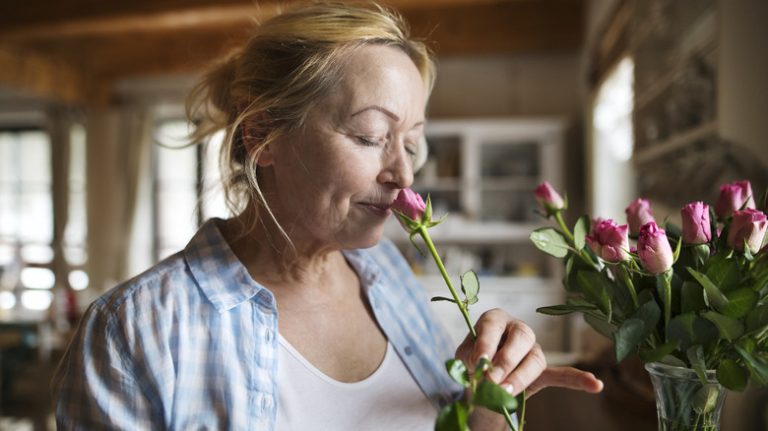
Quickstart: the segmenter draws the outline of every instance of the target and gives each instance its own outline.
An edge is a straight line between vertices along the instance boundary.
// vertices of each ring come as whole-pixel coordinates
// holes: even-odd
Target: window
[[[83,268],[87,258],[85,246],[86,230],[85,173],[85,131],[81,125],[75,124],[70,128],[68,176],[66,180],[68,185],[64,192],[68,194],[68,220],[63,239],[63,273],[57,274],[54,269],[53,229],[54,225],[52,143],[49,134],[38,128],[5,129],[0,131],[0,309],[43,311],[49,308],[53,298],[52,290],[55,285],[83,289],[88,286],[88,277]]]
[[[70,153],[68,181],[69,187],[68,213],[67,226],[65,227],[63,249],[66,261],[69,267],[67,281],[70,287],[75,290],[82,290],[88,287],[88,276],[84,269],[87,259],[86,242],[87,232],[86,174],[86,135],[85,128],[79,124],[74,124],[70,133]]]
[[[202,222],[210,217],[228,217],[229,212],[226,207],[220,185],[218,156],[224,134],[218,134],[202,145],[186,145],[189,132],[188,123],[180,119],[159,121],[155,129],[155,142],[154,160],[155,180],[154,193],[155,259],[160,260],[184,248]]]
[[[624,207],[635,198],[635,172],[631,160],[634,144],[632,121],[634,95],[633,88],[634,62],[629,58],[624,58],[609,72],[598,88],[592,111],[592,137],[591,178],[592,206],[591,210],[593,214],[603,214],[616,220],[624,220]]]
[[[40,129],[0,130],[0,268],[2,268],[0,306],[6,309],[16,307],[19,299],[24,308],[32,310],[46,310],[52,301],[51,290],[56,282],[52,268],[53,258],[53,221],[51,147],[49,136]]]

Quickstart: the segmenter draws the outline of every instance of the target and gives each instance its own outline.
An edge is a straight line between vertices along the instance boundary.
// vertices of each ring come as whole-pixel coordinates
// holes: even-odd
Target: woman
[[[228,132],[222,153],[229,171],[224,187],[237,217],[206,222],[184,250],[104,295],[90,307],[54,378],[57,422],[62,429],[234,429],[425,430],[433,428],[438,406],[461,395],[445,373],[442,363],[454,354],[405,262],[390,242],[382,240],[382,229],[398,192],[412,184],[414,165],[421,154],[426,102],[434,79],[434,65],[424,45],[409,39],[399,18],[381,7],[317,4],[277,16],[258,27],[245,47],[212,70],[195,90],[189,110],[193,119],[202,121],[193,138],[201,139],[222,128]],[[478,340],[463,342],[456,354],[471,364],[485,354],[494,364],[490,377],[515,393],[556,385],[597,392],[602,384],[591,375],[572,369],[548,369],[530,328],[499,310],[491,310],[477,321]],[[499,414],[476,410],[472,429],[502,429],[505,423]]]

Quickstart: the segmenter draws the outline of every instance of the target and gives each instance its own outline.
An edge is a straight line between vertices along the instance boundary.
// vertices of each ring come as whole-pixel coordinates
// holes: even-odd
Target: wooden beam
[[[298,0],[199,0],[112,0],[108,1],[76,0],[58,1],[46,0],[5,0],[0,3],[0,40],[13,41],[77,36],[114,34],[127,31],[157,31],[204,26],[244,23],[265,19],[275,14],[281,8]],[[384,0],[385,4],[402,11],[425,11],[449,7],[478,7],[492,5],[517,5],[531,3],[581,4],[581,0],[542,1],[538,0]]]
[[[405,12],[404,16],[411,26],[414,36],[426,39],[439,56],[539,52],[549,50],[574,50],[580,47],[582,26],[580,2],[557,2],[541,0],[448,7],[426,11],[413,9]],[[205,65],[246,41],[253,22],[237,25],[196,27],[192,28],[157,30],[152,32],[138,31],[106,35],[83,36],[35,41],[28,41],[23,45],[40,52],[45,52],[65,58],[91,72],[95,76],[103,76],[113,79],[140,75],[174,73],[194,73],[203,69]]]
[[[174,30],[192,29],[197,27],[249,25],[272,16],[279,11],[274,4],[261,5],[239,4],[229,5],[225,4],[212,6],[187,7],[165,11],[161,10],[150,13],[129,10],[111,15],[100,15],[93,12],[80,16],[67,17],[69,16],[56,17],[49,21],[41,21],[38,16],[31,23],[24,25],[0,22],[0,38],[9,41],[31,41],[67,37],[108,36],[127,33],[140,33],[163,32]],[[107,5],[111,2],[101,2]],[[3,21],[9,17],[3,17]]]
[[[72,64],[78,64],[93,77],[110,80],[145,75],[158,75],[178,73],[194,73],[203,70],[205,66],[230,51],[243,45],[248,36],[247,27],[243,26],[239,28],[213,28],[145,33],[133,33],[114,35],[107,37],[86,37],[68,38],[52,41],[40,41],[24,44],[28,49],[68,59]]]
[[[30,90],[36,93],[61,100],[82,102],[92,105],[109,104],[111,83],[125,78],[182,73],[193,74],[201,72],[209,63],[245,42],[254,23],[249,13],[245,19],[236,13],[238,0],[221,0],[223,7],[204,25],[187,16],[186,25],[161,24],[172,15],[157,11],[144,18],[149,24],[139,24],[131,18],[88,21],[94,12],[84,14],[83,23],[91,22],[89,31],[68,33],[65,25],[60,28],[61,37],[26,37],[16,40],[16,47],[0,52],[0,82]],[[582,3],[578,0],[523,0],[504,2],[480,2],[471,6],[460,0],[443,0],[458,3],[431,9],[407,8],[402,12],[412,28],[413,35],[430,41],[438,56],[539,52],[549,50],[572,50],[580,47],[582,28]],[[151,0],[165,6],[182,1]],[[151,7],[143,0],[137,0],[138,9]],[[0,23],[0,37],[9,34]],[[107,30],[106,22],[121,30]],[[112,0],[118,5],[129,6],[122,0]],[[93,5],[101,5],[114,2],[87,2]],[[199,0],[183,1],[186,6]],[[69,0],[82,5],[85,0]],[[0,21],[8,19],[0,13]]]
[[[489,54],[507,53],[511,54],[557,50],[564,51],[580,49],[582,43],[583,23],[583,4],[579,1],[536,0],[538,1],[525,1],[503,2],[473,6],[455,6],[429,10],[404,10],[404,16],[411,25],[413,35],[435,42],[435,51],[440,56]]]
[[[69,103],[82,104],[88,100],[83,72],[69,63],[32,52],[6,46],[0,46],[0,85],[22,89],[41,97]]]

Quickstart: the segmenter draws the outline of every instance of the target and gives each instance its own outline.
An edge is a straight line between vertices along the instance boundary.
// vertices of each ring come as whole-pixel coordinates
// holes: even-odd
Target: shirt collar
[[[364,290],[368,295],[371,287],[376,285],[382,275],[379,267],[366,250],[360,249],[353,249],[349,250],[343,250],[343,253],[347,261],[357,274]]]
[[[225,312],[257,296],[264,306],[274,306],[274,297],[268,289],[254,281],[246,269],[235,255],[224,238],[217,224],[221,219],[213,218],[204,223],[185,248],[184,255],[193,277],[204,294],[219,312]],[[370,294],[371,287],[376,286],[382,275],[379,267],[367,251],[359,249],[343,250],[344,257],[357,273],[366,294]]]
[[[255,282],[248,272],[236,256],[223,236],[217,224],[221,219],[211,219],[204,223],[185,248],[184,253],[185,259],[192,275],[203,293],[220,313],[233,308],[255,297],[259,298],[263,305],[273,306],[274,299],[271,293],[266,288]]]

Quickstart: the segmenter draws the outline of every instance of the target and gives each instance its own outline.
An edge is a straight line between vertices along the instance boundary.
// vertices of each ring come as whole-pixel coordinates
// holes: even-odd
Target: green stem
[[[579,250],[576,249],[574,236],[568,228],[563,219],[560,211],[557,211],[554,213],[555,219],[566,238],[569,244],[573,249],[576,255],[580,257],[586,264],[592,267],[599,272],[600,269],[597,263],[593,261],[591,257],[583,249]]]
[[[664,332],[664,341],[668,343],[668,331],[669,325],[671,318],[671,307],[672,295],[671,280],[672,274],[670,269],[667,273],[663,274],[664,292],[664,317],[665,321]]]
[[[453,299],[458,307],[473,338],[476,339],[477,335],[476,331],[472,323],[466,307],[463,301],[459,297],[457,292],[453,286],[451,280],[439,255],[427,231],[426,227],[422,225],[418,228],[418,232],[427,246],[451,294]]]
[[[632,299],[634,305],[636,309],[639,308],[639,303],[635,287],[627,270],[624,266],[620,264],[619,267],[620,274],[629,292]]]
[[[595,263],[589,255],[583,250],[585,249],[579,250],[577,250],[574,248],[576,251],[576,255],[580,258],[588,265],[592,267],[595,271],[599,272],[600,268],[597,263]]]
[[[566,225],[563,219],[560,211],[556,211],[554,215],[557,222],[563,232],[566,236],[566,237],[571,244],[574,244],[574,237]]]
[[[453,286],[452,282],[438,253],[425,226],[423,225],[419,227],[418,232],[424,241],[438,268],[450,292],[455,303],[458,307],[473,338],[477,339],[477,332],[472,323],[465,303],[460,299],[456,290]],[[503,408],[503,415],[508,426],[514,430],[513,422],[510,414],[506,408]],[[518,431],[523,431],[522,425]]]

